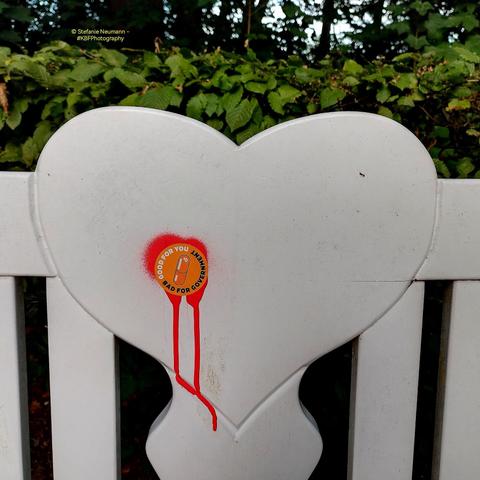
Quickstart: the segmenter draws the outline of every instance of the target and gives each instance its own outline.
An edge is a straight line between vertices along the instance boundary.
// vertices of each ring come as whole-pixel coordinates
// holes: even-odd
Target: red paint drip
[[[182,297],[169,294],[166,292],[169,299],[172,305],[173,311],[173,347],[174,369],[176,381],[185,389],[193,395],[197,394],[195,390],[180,374],[179,351],[179,319],[180,305]]]
[[[173,354],[175,378],[178,384],[200,400],[209,411],[212,417],[212,425],[213,431],[217,431],[217,416],[214,406],[201,394],[200,377],[200,361],[201,357],[200,338],[200,303],[206,287],[208,283],[208,278],[200,289],[187,296],[187,303],[192,306],[194,319],[194,384],[193,388],[180,374],[179,347],[179,322],[180,306],[182,297],[165,292],[172,305],[173,315]],[[187,243],[197,248],[208,260],[208,253],[204,244],[200,241],[194,238],[183,239],[183,238],[173,234],[165,234],[156,237],[149,243],[145,251],[144,258],[144,265],[146,270],[151,277],[155,280],[155,263],[158,256],[164,249],[170,245],[177,243]]]
[[[197,299],[195,294],[187,297],[187,302],[193,307],[194,319],[194,335],[195,353],[194,376],[194,385],[199,399],[209,411],[212,417],[212,425],[213,431],[217,431],[217,416],[214,406],[201,394],[200,379],[200,360],[201,356],[200,339],[200,310],[199,306],[203,291]]]

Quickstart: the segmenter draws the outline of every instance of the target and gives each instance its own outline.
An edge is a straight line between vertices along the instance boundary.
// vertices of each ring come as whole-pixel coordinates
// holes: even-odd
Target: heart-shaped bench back
[[[258,135],[239,147],[214,130],[186,117],[148,109],[115,107],[90,111],[69,121],[47,142],[35,176],[41,229],[60,277],[71,294],[92,316],[118,336],[144,350],[176,372],[179,362],[186,389],[206,400],[233,432],[285,381],[316,358],[358,335],[372,324],[400,298],[413,280],[429,249],[435,219],[436,175],[430,156],[414,135],[397,123],[380,116],[358,113],[323,114],[288,122]],[[179,293],[177,325],[172,320],[176,306],[154,273],[168,246],[200,246],[209,267],[198,310],[197,337],[194,330],[195,310],[189,295]],[[175,262],[168,267],[178,281],[187,281],[186,263],[175,252]],[[176,366],[173,340],[180,342]],[[174,290],[184,284],[168,282]],[[203,407],[196,413],[209,416]]]

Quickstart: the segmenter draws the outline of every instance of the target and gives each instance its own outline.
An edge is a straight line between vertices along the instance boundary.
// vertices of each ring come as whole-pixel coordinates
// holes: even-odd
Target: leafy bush
[[[121,51],[108,49],[86,50],[60,42],[54,42],[31,55],[13,53],[7,48],[0,48],[0,74],[4,79],[0,86],[0,160],[4,169],[17,170],[33,169],[41,150],[48,139],[65,121],[86,110],[107,105],[140,106],[178,112],[208,124],[240,144],[255,134],[280,122],[315,113],[337,110],[360,110],[385,115],[402,123],[419,137],[434,159],[440,177],[480,177],[480,36],[473,36],[465,43],[426,48],[424,52],[402,53],[389,62],[381,59],[363,64],[345,57],[327,57],[316,64],[306,65],[299,57],[261,62],[251,50],[243,56],[219,50],[198,54],[176,48],[155,53],[149,51],[125,49]]]

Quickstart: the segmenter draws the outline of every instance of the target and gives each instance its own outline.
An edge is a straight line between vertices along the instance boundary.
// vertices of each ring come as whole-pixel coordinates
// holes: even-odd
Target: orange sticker
[[[157,257],[155,263],[155,278],[162,288],[168,293],[180,296],[187,296],[196,292],[204,286],[207,279],[208,267],[207,261],[205,255],[196,247],[187,243],[176,243],[166,247]]]

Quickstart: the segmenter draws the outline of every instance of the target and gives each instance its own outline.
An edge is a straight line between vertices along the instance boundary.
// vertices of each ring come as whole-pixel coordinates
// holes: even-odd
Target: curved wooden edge
[[[20,172],[1,172],[0,177],[0,275],[11,276],[40,276],[47,277],[55,275],[55,270],[49,259],[44,243],[35,224],[36,215],[34,197],[35,193],[34,180],[34,173]]]
[[[480,259],[478,255],[478,245],[480,245],[480,180],[449,180],[439,179],[437,193],[437,217],[435,230],[430,250],[424,263],[416,276],[416,280],[475,280],[480,279]]]

